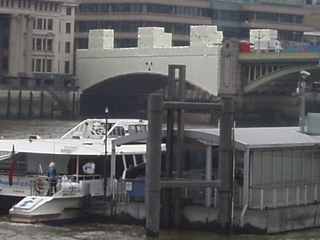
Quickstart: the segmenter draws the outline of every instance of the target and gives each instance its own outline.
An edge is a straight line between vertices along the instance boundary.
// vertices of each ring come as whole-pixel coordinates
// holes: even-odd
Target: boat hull
[[[10,222],[20,223],[31,224],[38,224],[57,225],[61,225],[70,224],[85,219],[86,215],[87,215],[85,211],[81,209],[67,209],[62,212],[63,213],[55,214],[47,214],[31,215],[33,216],[28,215],[14,214],[9,214],[9,218]]]
[[[28,196],[23,199],[15,205],[9,210],[9,219],[11,222],[24,223],[30,223],[35,224],[39,223],[54,224],[61,224],[75,221],[85,217],[85,213],[86,213],[82,207],[84,199],[84,196],[76,196],[70,197],[62,196],[55,196],[50,197],[36,196]]]

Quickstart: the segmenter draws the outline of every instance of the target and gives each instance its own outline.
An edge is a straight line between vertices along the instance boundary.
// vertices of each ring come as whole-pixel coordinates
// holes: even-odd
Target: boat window
[[[136,164],[138,165],[144,163],[143,155],[135,155],[136,160]]]
[[[3,174],[8,174],[12,163],[12,156],[11,152],[1,152],[0,157],[1,161],[0,162],[0,173]],[[26,158],[24,157],[20,157],[21,154],[19,155],[16,154],[15,159],[16,157],[17,162],[14,174],[25,175],[27,172],[27,167]]]
[[[129,168],[130,165],[134,166],[133,156],[131,155],[125,155],[126,168]]]
[[[122,163],[122,156],[120,155],[116,155],[116,177],[115,175],[116,179],[122,178],[120,177],[122,176],[124,169],[124,165]]]
[[[111,133],[108,135],[111,137],[118,137],[123,136],[125,135],[125,131],[123,127],[122,126],[118,126],[116,127],[115,127]]]
[[[148,131],[147,130],[147,125],[130,125],[128,128],[129,134],[144,132]]]
[[[101,122],[94,122],[92,126],[91,134],[93,135],[97,135],[100,136],[105,135],[105,128]]]

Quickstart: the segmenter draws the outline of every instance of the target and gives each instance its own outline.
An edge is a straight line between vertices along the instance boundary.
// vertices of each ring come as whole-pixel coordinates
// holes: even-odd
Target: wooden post
[[[44,96],[43,91],[41,91],[40,104],[40,118],[43,118],[43,114],[44,102]]]
[[[18,118],[20,119],[22,115],[22,111],[21,113],[22,109],[22,91],[19,91],[18,104]]]
[[[219,178],[221,183],[221,187],[218,191],[218,223],[221,225],[220,228],[221,233],[226,234],[232,234],[232,210],[233,188],[233,171],[232,136],[233,118],[234,106],[233,97],[221,97],[222,110],[221,114],[220,133],[220,139],[219,162]]]
[[[29,106],[29,118],[32,119],[33,115],[33,93],[34,92],[30,91]]]
[[[6,117],[9,118],[10,116],[10,112],[11,98],[11,93],[9,89],[7,97],[7,108]]]
[[[148,117],[149,121],[148,126],[147,152],[146,173],[146,237],[159,237],[160,219],[160,191],[161,169],[161,151],[162,129],[162,122],[163,100],[161,95],[157,94],[152,94],[148,99]]]
[[[164,175],[165,179],[168,179],[172,177],[172,164],[174,149],[174,110],[172,109],[167,109],[167,131],[166,148],[165,171]],[[164,226],[168,229],[171,223],[171,213],[170,200],[172,192],[170,188],[164,190],[162,207],[163,209],[163,216]],[[168,74],[168,96],[166,100],[171,101],[175,100],[174,91],[175,93],[175,68],[174,68],[169,65]]]

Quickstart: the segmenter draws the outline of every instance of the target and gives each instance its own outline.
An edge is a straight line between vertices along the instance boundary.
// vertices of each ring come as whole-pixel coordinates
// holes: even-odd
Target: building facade
[[[75,1],[51,1],[19,0],[2,0],[0,3],[0,67],[0,75],[1,83],[6,84],[7,79],[30,79],[34,78],[36,74],[66,74],[73,75],[74,51],[74,25],[75,9],[77,5]]]
[[[88,48],[88,33],[90,29],[114,29],[115,33],[115,47],[133,47],[137,46],[137,32],[139,27],[164,27],[165,31],[173,34],[172,39],[174,46],[189,45],[190,25],[217,25],[219,31],[223,31],[225,37],[233,37],[248,40],[250,29],[256,29],[269,28],[278,30],[279,34],[279,40],[289,44],[303,41],[303,32],[308,31],[312,31],[316,28],[314,19],[318,14],[315,7],[320,3],[314,0],[282,0],[278,1],[272,0],[263,1],[257,0],[199,0],[195,1],[191,0],[164,0],[160,3],[156,0],[137,0],[133,1],[123,0],[84,0],[77,9],[75,27],[75,44],[77,49]]]

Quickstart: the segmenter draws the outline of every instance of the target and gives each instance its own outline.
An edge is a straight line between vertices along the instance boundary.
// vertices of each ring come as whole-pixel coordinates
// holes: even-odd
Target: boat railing
[[[64,175],[60,177],[58,177],[57,186],[57,192],[55,193],[53,189],[50,189],[51,185],[51,181],[50,180],[47,176],[39,175],[29,182],[31,182],[30,186],[31,188],[31,195],[47,196],[51,195],[51,193],[55,194],[59,192],[62,189],[61,194],[66,195],[75,195],[82,191],[81,190],[79,182],[82,181],[89,181],[100,180],[102,179],[101,175]]]
[[[90,180],[100,180],[102,179],[101,175],[97,174],[93,175],[80,175],[75,174],[71,175],[64,175],[60,178],[62,179],[65,178],[65,180],[70,180],[68,181],[76,182]]]

